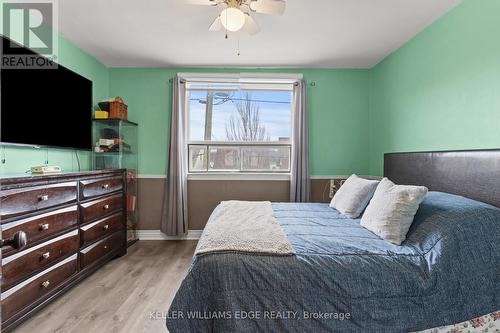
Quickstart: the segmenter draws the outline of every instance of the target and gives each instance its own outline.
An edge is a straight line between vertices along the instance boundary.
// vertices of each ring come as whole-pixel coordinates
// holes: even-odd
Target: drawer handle
[[[38,198],[39,201],[48,201],[49,197],[48,195],[40,195]]]
[[[109,188],[109,184],[105,184],[103,185],[102,186],[103,189],[108,189]]]
[[[47,280],[43,282],[42,285],[43,288],[47,288],[50,284],[50,282],[51,281]]]
[[[105,210],[109,209],[109,204],[107,204],[103,206],[104,211]]]
[[[108,245],[104,245],[104,249],[108,249]]]
[[[50,256],[50,252],[45,252],[47,253],[43,253],[41,257],[42,261],[44,259],[48,259]]]
[[[104,230],[105,230],[109,229],[109,225],[107,224],[103,226]]]
[[[48,230],[49,228],[49,224],[47,223],[45,224],[40,224],[40,230]]]

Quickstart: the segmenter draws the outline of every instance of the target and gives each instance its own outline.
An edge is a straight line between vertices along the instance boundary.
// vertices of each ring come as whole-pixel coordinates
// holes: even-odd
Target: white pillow
[[[406,235],[412,223],[420,204],[429,190],[425,186],[420,186],[396,185],[388,179],[384,177],[378,186],[361,220],[361,225],[374,233],[380,237],[394,244],[399,245],[406,239]]]
[[[369,180],[361,178],[353,174],[343,184],[336,193],[331,201],[330,206],[331,207],[336,209],[348,218],[358,218],[366,207],[373,195],[379,183],[377,180]]]

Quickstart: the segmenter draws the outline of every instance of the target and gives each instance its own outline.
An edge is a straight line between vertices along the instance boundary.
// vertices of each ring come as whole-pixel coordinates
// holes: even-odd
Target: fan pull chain
[[[238,34],[237,49],[237,56],[240,56],[241,52],[240,54],[240,37]]]
[[[4,164],[6,163],[6,158],[5,147],[6,146],[2,145],[2,152],[1,163]]]
[[[228,32],[227,28],[228,22],[228,15],[226,15],[226,24],[224,28],[225,28],[225,39],[228,39]]]

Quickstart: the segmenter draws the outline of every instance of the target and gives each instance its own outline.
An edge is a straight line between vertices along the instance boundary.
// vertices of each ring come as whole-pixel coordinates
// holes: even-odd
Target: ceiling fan
[[[223,28],[228,31],[235,32],[243,29],[251,35],[257,34],[260,30],[258,25],[251,15],[253,13],[258,13],[278,16],[283,14],[285,9],[286,4],[284,0],[188,0],[192,4],[199,5],[218,6],[225,7],[214,21],[209,28],[209,31],[219,31]]]

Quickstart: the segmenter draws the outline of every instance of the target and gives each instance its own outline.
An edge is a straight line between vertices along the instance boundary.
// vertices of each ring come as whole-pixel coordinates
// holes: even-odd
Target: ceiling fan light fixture
[[[223,10],[220,15],[221,22],[224,27],[229,31],[234,32],[238,31],[243,28],[246,19],[244,14],[239,8],[230,7]]]

